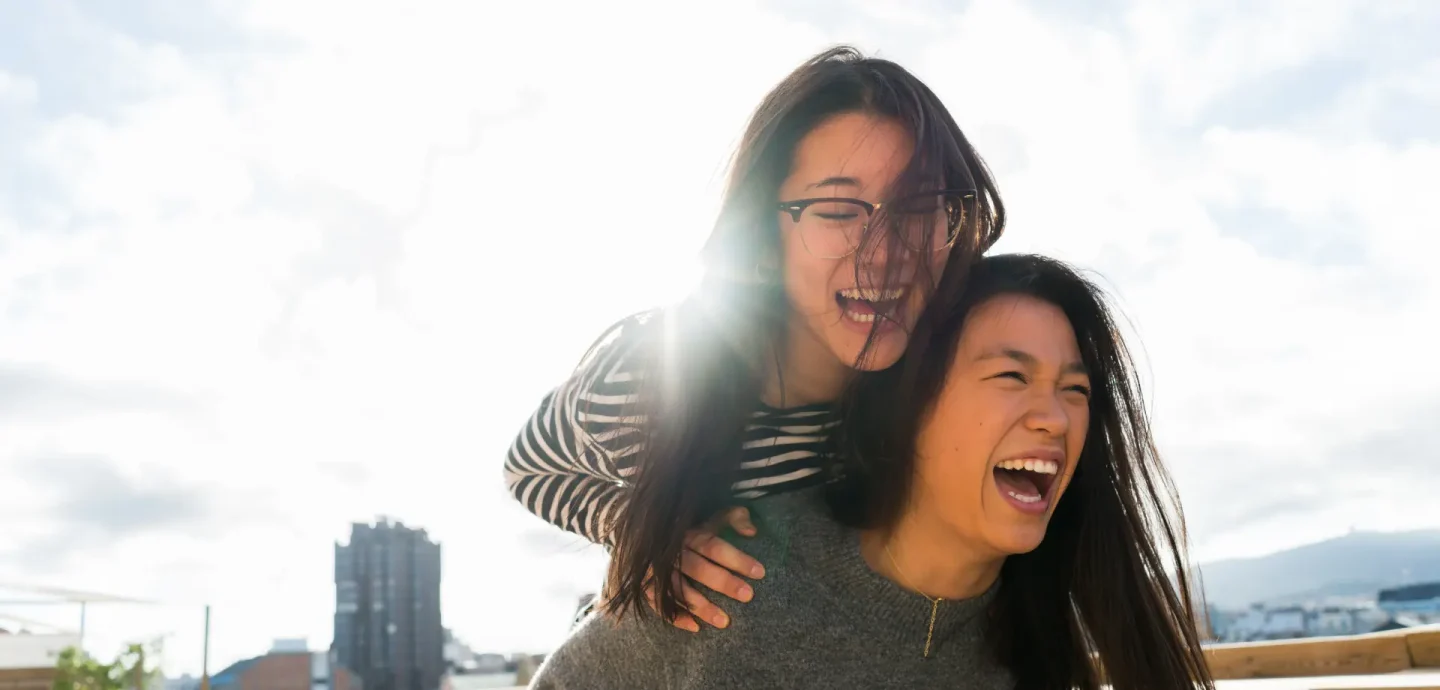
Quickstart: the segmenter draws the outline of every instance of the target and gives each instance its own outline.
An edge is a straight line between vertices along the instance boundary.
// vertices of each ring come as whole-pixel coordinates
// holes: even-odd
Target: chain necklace
[[[931,603],[932,607],[924,650],[922,658],[928,659],[931,649],[934,627],[938,612],[938,607],[944,599],[936,597],[931,597],[913,586],[893,555],[888,543],[883,547],[897,573],[905,586],[919,594]]]

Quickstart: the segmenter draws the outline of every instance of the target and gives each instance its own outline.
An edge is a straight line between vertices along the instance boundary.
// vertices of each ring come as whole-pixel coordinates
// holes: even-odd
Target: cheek
[[[932,285],[938,283],[949,257],[948,253],[938,253],[930,263],[929,272],[930,281]]]
[[[946,405],[936,409],[935,423],[930,424],[930,432],[921,437],[918,449],[920,453],[917,469],[923,482],[939,497],[956,499],[947,510],[963,510],[974,506],[976,492],[982,488],[988,476],[989,459],[995,445],[994,438],[1000,431],[986,416],[980,407],[965,405]]]
[[[968,523],[973,520],[980,506],[976,498],[983,490],[983,479],[972,467],[973,463],[968,462],[966,449],[962,446],[954,446],[947,451],[920,456],[917,461],[917,480],[929,509],[946,520],[952,522]]]
[[[907,313],[913,327],[913,321],[918,320],[919,314],[923,311],[937,284],[946,261],[946,255],[941,254],[929,265],[929,284],[913,291],[909,299]]]
[[[783,272],[787,297],[792,304],[802,307],[804,311],[811,312],[836,308],[834,296],[835,288],[831,284],[840,266],[838,261],[818,259],[807,252],[796,232],[787,232],[784,245]]]
[[[1079,459],[1088,436],[1090,417],[1088,407],[1080,407],[1070,414],[1069,430],[1066,436],[1066,451],[1068,456],[1073,459]]]

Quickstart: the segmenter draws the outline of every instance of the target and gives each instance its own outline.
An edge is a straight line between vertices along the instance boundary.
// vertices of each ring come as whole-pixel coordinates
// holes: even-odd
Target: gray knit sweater
[[[759,534],[751,539],[735,538],[737,544],[766,564],[767,576],[754,583],[755,595],[751,603],[723,605],[732,621],[724,631],[706,627],[698,634],[676,629],[652,616],[628,616],[619,622],[592,614],[542,665],[530,687],[545,690],[780,688],[922,688],[959,687],[986,690],[1014,687],[1009,673],[994,662],[983,643],[984,613],[996,589],[974,599],[939,604],[929,659],[922,657],[932,610],[931,601],[903,589],[872,571],[860,553],[858,533],[833,522],[818,489],[763,498],[750,506]],[[712,592],[706,592],[714,602],[730,601]]]

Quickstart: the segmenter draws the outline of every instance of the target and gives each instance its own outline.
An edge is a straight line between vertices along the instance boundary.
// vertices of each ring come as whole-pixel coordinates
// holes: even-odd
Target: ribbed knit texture
[[[978,598],[940,603],[929,658],[922,657],[933,604],[872,571],[860,553],[859,534],[832,521],[819,490],[810,490],[764,498],[750,504],[759,533],[755,538],[729,537],[767,566],[767,577],[754,582],[755,598],[743,605],[713,592],[706,593],[731,616],[731,626],[720,631],[705,625],[699,634],[676,629],[650,615],[618,621],[598,616],[588,617],[542,667],[530,687],[548,690],[596,689],[915,688],[957,687],[984,690],[1014,687],[1009,673],[993,661],[983,639],[985,612],[999,584]]]

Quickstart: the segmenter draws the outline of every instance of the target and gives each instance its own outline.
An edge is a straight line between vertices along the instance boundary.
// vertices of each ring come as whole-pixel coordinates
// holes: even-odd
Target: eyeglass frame
[[[842,197],[824,197],[808,198],[778,202],[777,210],[790,214],[792,221],[798,224],[804,211],[811,206],[820,203],[846,202],[857,204],[867,210],[867,219],[861,230],[862,234],[869,231],[874,214],[883,207],[908,200],[935,195],[947,196],[951,195],[958,196],[963,200],[974,200],[978,198],[978,190],[971,188],[951,188],[913,194],[886,201],[873,203],[858,198]],[[801,238],[807,252],[818,258],[832,259],[844,259],[859,250],[859,244],[845,253],[835,257],[818,257]],[[939,253],[952,248],[959,235],[957,231],[945,244],[935,249],[933,253]]]

